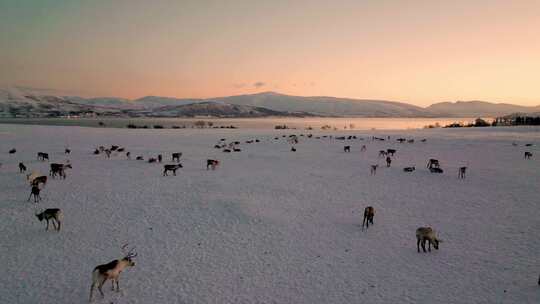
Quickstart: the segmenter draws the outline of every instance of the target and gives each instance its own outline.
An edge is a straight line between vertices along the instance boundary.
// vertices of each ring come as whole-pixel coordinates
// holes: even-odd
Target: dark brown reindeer
[[[38,152],[37,155],[37,159],[42,161],[49,160],[49,157],[48,153],[40,152]]]
[[[179,162],[182,155],[182,153],[180,152],[176,152],[178,153],[172,153],[172,159],[173,163],[174,161]]]
[[[174,176],[176,176],[176,170],[180,168],[183,168],[182,164],[170,164],[168,165],[164,165],[163,177],[164,176],[168,176],[167,172],[170,171],[172,171]]]
[[[10,154],[15,154],[17,150],[14,148],[11,149],[7,152]]]
[[[49,221],[51,221],[55,230],[59,232],[61,229],[61,225],[63,218],[63,214],[61,210],[57,208],[53,208],[49,209],[46,209],[40,213],[35,214],[38,219],[41,223],[45,218],[47,224],[46,229],[47,231],[49,228]]]
[[[406,167],[402,170],[405,172],[411,172],[415,171],[415,167],[413,166],[411,167]]]
[[[31,188],[31,192],[29,197],[27,201],[31,201],[30,200],[33,195],[34,199],[34,203],[36,203],[40,201],[41,200],[40,193],[40,187],[39,189],[38,185],[32,185]]]
[[[372,175],[376,175],[377,167],[378,169],[378,164],[376,165],[371,165],[370,168],[370,174]]]
[[[27,175],[27,179],[30,183],[31,186],[39,186],[39,184],[43,184],[44,187],[47,182],[47,176],[43,176],[39,175],[40,174],[35,172],[31,174],[29,174]]]
[[[443,242],[442,241],[436,237],[435,232],[431,227],[420,227],[416,230],[417,246],[417,251],[420,252],[420,245],[422,246],[423,252],[426,252],[425,243],[428,242],[428,251],[431,252],[431,246],[432,244],[437,251],[439,248],[439,243]]]
[[[467,168],[465,165],[464,167],[460,167],[458,171],[458,178],[463,179],[466,177],[466,172]]]
[[[68,148],[65,148],[65,154],[70,154],[71,152],[72,151]]]
[[[387,155],[389,155],[394,156],[394,155],[396,152],[396,150],[394,149],[387,149],[386,151]]]
[[[387,155],[386,161],[387,167],[390,167],[391,165],[392,160],[389,155],[388,157]]]
[[[350,152],[351,150],[351,146],[349,145],[345,146],[344,147],[344,152]]]
[[[362,229],[364,229],[364,224],[366,228],[369,228],[369,224],[370,222],[373,226],[373,221],[375,213],[375,211],[374,207],[370,206],[369,206],[365,208],[364,213],[363,221],[362,225]]]
[[[212,168],[212,170],[215,170],[216,168],[220,163],[218,160],[208,159],[207,162],[207,171],[210,168]]]
[[[90,290],[90,303],[93,299],[93,292],[96,286],[102,297],[104,297],[104,294],[102,290],[102,287],[107,280],[112,280],[112,289],[114,292],[114,285],[116,281],[116,291],[119,292],[119,277],[123,270],[127,269],[126,268],[135,266],[135,262],[133,260],[137,255],[133,248],[126,252],[127,244],[121,247],[124,252],[124,257],[120,259],[112,261],[106,264],[99,265],[95,267],[92,273],[92,284]]]
[[[54,178],[58,175],[61,178],[65,179],[66,177],[66,172],[65,172],[68,168],[70,169],[72,168],[71,164],[67,164],[51,163],[50,166],[50,170],[49,175]]]
[[[27,169],[25,165],[21,162],[20,162],[18,166],[19,168],[19,172],[22,173],[26,172]]]
[[[525,152],[524,153],[524,158],[526,159],[530,159],[532,156],[533,155],[532,152],[527,152],[529,151]]]

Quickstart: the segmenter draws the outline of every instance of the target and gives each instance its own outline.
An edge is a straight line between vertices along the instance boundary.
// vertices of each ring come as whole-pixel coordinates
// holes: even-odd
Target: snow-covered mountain
[[[521,106],[504,103],[493,103],[482,101],[458,101],[456,102],[443,102],[434,104],[426,108],[428,111],[437,115],[453,117],[477,117],[484,116],[494,117],[506,115],[517,112],[522,113],[530,113],[540,111],[540,106],[532,107]]]
[[[117,116],[157,116],[174,117],[191,116],[195,113],[207,113],[221,117],[244,117],[313,115],[320,116],[395,117],[491,117],[507,115],[511,113],[527,113],[540,111],[540,106],[534,107],[527,107],[508,104],[498,104],[481,101],[465,101],[436,103],[426,108],[419,107],[405,103],[380,100],[356,99],[329,97],[320,96],[316,97],[307,97],[286,95],[272,92],[202,99],[187,99],[167,97],[149,96],[134,100],[113,97],[93,98],[87,98],[65,95],[54,95],[50,90],[34,90],[18,87],[0,89],[0,117],[53,117],[71,115],[91,114]],[[203,106],[194,106],[199,103]]]

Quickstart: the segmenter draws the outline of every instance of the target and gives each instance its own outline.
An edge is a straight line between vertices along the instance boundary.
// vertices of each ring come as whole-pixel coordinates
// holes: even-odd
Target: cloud
[[[259,81],[257,82],[256,82],[252,85],[256,88],[260,88],[266,85],[266,83]]]

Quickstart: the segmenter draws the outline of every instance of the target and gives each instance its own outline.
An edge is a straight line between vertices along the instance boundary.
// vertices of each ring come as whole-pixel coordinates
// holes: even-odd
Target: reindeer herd
[[[121,247],[124,254],[122,258],[105,264],[96,266],[92,273],[92,281],[90,291],[90,301],[92,301],[96,287],[103,298],[104,294],[102,288],[107,280],[111,280],[113,290],[119,291],[119,276],[122,271],[135,265],[134,259],[137,255],[133,248],[127,249],[127,244]],[[33,199],[33,203],[38,204],[41,200],[40,194],[47,183],[48,178],[65,180],[67,176],[66,171],[73,168],[69,160],[65,163],[50,163],[49,175],[43,175],[35,171],[25,176],[30,186],[30,195],[27,201]],[[431,246],[437,250],[441,241],[431,227],[420,227],[416,229],[417,251],[420,252],[420,247],[426,253],[426,242],[428,246],[427,251],[431,252]],[[46,221],[46,230],[49,230],[49,221],[53,226],[55,231],[60,232],[64,215],[60,208],[46,208],[34,214],[40,222]],[[173,164],[163,164],[163,176],[168,176],[170,171],[175,177],[178,169],[184,168],[181,162],[182,152],[173,152],[170,159]],[[124,148],[113,144],[109,149],[101,146],[93,150],[92,154],[97,155],[103,154],[108,158],[119,153],[125,153],[127,160],[131,159],[131,153]],[[332,136],[317,136],[300,134],[300,135],[281,136],[292,146],[290,151],[297,151],[295,145],[299,144],[301,137],[311,139],[332,138]],[[229,143],[223,138],[213,147],[227,153],[232,151],[241,152],[239,141],[233,141]],[[367,229],[374,224],[375,209],[372,205],[364,208],[362,230]],[[378,157],[385,157],[387,167],[391,167],[392,161],[398,149],[387,149],[378,151]],[[428,160],[426,167],[431,173],[443,173],[439,160],[433,158]],[[220,161],[216,159],[206,159],[206,170],[214,170],[220,165]],[[37,160],[42,162],[49,161],[49,153],[37,152]],[[148,163],[162,163],[163,155],[158,153],[157,157],[148,157]],[[458,168],[458,179],[465,179],[467,167],[463,166]],[[18,162],[19,173],[26,173],[28,167],[22,162]],[[370,175],[376,175],[379,164],[374,164],[370,166]],[[415,143],[414,139],[398,138],[397,143]],[[412,173],[416,170],[415,166],[403,167],[404,172]],[[333,139],[340,140],[352,140],[358,138],[354,136],[345,137],[341,136]],[[372,136],[372,141],[389,141],[390,137],[385,138]],[[346,145],[342,147],[344,153],[351,153],[351,145]],[[245,144],[260,143],[260,139],[245,140]],[[528,151],[524,153],[524,159],[530,159],[533,153]],[[359,152],[363,153],[367,151],[367,145],[362,145]],[[67,148],[63,151],[67,155],[71,154],[71,149]],[[144,156],[138,155],[135,160],[144,160]],[[18,151],[14,148],[7,153],[14,154]],[[425,143],[426,138],[419,141]],[[279,137],[274,137],[274,140],[279,140]]]

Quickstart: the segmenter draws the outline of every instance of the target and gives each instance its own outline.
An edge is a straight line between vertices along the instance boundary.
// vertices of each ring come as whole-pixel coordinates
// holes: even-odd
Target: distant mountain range
[[[33,91],[27,88],[11,87],[9,88],[0,88],[0,117],[42,117],[83,116],[150,117],[196,117],[201,116],[224,117],[252,117],[285,116],[303,117],[308,116],[339,117],[349,116],[364,117],[491,117],[507,115],[513,113],[527,113],[540,112],[540,106],[527,107],[501,103],[499,104],[481,101],[465,101],[437,103],[425,108],[399,102],[379,100],[355,99],[328,97],[306,97],[285,95],[273,92],[203,99],[185,99],[149,96],[134,100],[113,97],[95,98],[85,98],[73,96],[59,96]]]

